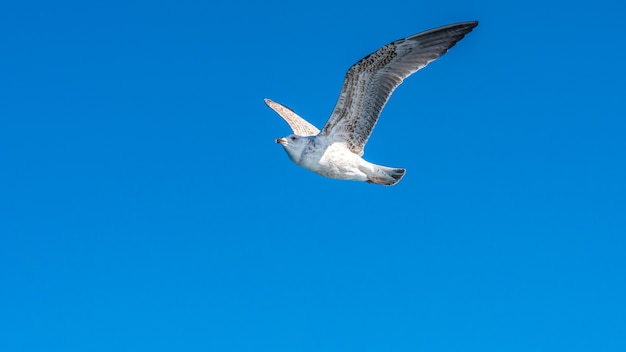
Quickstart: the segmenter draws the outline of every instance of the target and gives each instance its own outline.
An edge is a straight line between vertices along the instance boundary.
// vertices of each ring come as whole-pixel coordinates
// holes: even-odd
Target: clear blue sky
[[[4,1],[0,7],[0,351],[492,351],[626,351],[626,65],[624,6],[620,1],[323,1],[306,2],[112,1]],[[372,162],[408,169],[405,178],[394,188],[326,179],[295,166],[273,139],[291,133],[287,125],[262,102],[264,97],[285,104],[321,128],[333,108],[348,66],[388,42],[440,25],[478,19],[481,24],[447,54],[403,83],[390,100],[367,146],[365,157]]]

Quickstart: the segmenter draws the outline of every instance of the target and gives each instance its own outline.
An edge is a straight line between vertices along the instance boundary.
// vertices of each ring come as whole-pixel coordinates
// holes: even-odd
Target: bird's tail
[[[370,183],[384,185],[389,186],[394,185],[400,181],[405,174],[406,170],[401,168],[394,168],[375,165],[372,172],[368,173],[368,178],[367,182]]]

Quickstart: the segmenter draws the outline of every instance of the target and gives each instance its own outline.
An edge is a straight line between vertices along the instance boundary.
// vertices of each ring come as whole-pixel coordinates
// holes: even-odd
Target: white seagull
[[[385,185],[395,185],[404,175],[406,170],[401,168],[392,168],[370,163],[362,158],[364,147],[379,117],[381,111],[394,90],[410,75],[424,67],[445,53],[475,27],[479,24],[475,21],[448,25],[429,30],[388,44],[362,59],[347,71],[341,92],[335,107],[322,132],[289,108],[265,98],[266,104],[281,116],[295,133],[275,141],[281,144],[293,162],[304,168],[326,177],[344,180],[364,181],[369,183]]]

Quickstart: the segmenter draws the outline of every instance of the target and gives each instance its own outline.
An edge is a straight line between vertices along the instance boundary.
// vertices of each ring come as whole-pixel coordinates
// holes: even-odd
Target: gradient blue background
[[[43,2],[35,1],[3,2],[0,11],[0,351],[626,351],[626,141],[624,4],[618,1],[454,1],[408,1],[216,2],[203,1]],[[267,97],[289,106],[321,128],[335,103],[347,68],[365,55],[390,41],[437,26],[466,20],[480,20],[480,25],[444,57],[410,78],[393,94],[365,151],[368,161],[409,169],[403,181],[393,188],[326,179],[294,166],[273,139],[291,133],[287,125],[262,102]]]

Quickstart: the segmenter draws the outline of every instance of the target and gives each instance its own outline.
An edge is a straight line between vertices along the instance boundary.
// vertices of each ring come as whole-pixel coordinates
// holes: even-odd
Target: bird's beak
[[[286,145],[287,144],[287,140],[284,138],[276,138],[275,142],[282,145]]]

